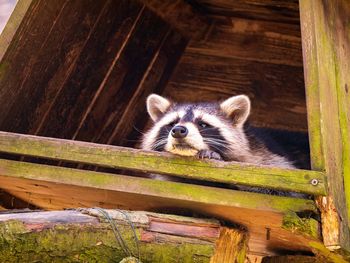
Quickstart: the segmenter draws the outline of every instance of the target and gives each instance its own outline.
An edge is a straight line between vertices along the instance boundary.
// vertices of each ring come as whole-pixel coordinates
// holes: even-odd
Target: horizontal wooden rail
[[[175,175],[180,177],[233,184],[238,184],[282,190],[292,191],[316,195],[322,195],[326,194],[325,185],[325,177],[323,172],[293,169],[284,169],[261,166],[256,166],[233,162],[214,161],[212,160],[204,161],[193,158],[186,158],[164,153],[151,152],[121,147],[68,140],[50,138],[10,133],[4,132],[0,132],[0,152],[61,160],[107,167],[131,169],[146,172]]]
[[[297,214],[317,213],[317,208],[313,200],[268,195],[182,183],[155,180],[146,178],[98,172],[8,160],[0,160],[0,176],[1,188],[20,198],[45,209],[52,209],[56,210],[65,208],[90,207],[118,208],[123,209],[154,211],[172,213],[191,211],[190,214],[203,215],[210,217],[218,218],[244,226],[250,232],[249,245],[251,253],[261,255],[271,255],[272,251],[283,249],[309,251],[309,241],[319,242],[318,222],[312,218],[299,218]],[[265,240],[268,233],[270,240]]]
[[[237,191],[225,189],[180,183],[162,181],[136,177],[75,169],[38,164],[15,161],[5,160],[0,160],[0,177],[3,176],[14,178],[18,178],[57,183],[82,187],[87,187],[133,194],[139,194],[179,200],[183,200],[214,205],[231,206],[242,208],[282,213],[306,211],[317,212],[314,201],[296,198],[284,197]]]

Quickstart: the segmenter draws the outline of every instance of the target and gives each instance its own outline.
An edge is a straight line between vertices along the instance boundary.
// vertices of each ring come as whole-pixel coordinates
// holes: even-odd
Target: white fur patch
[[[165,150],[172,153],[185,156],[194,156],[199,152],[197,151],[208,149],[208,147],[203,141],[203,139],[198,129],[194,124],[190,122],[185,122],[187,123],[180,123],[188,129],[188,133],[187,136],[183,139],[184,143],[188,144],[191,148],[186,148],[176,147],[177,142],[178,143],[176,139],[171,136],[171,134],[168,135],[168,141],[166,145],[165,146]]]
[[[237,95],[239,96],[234,96],[227,99],[220,104],[220,107],[223,112],[234,121],[234,124],[238,126],[243,126],[243,125],[247,119],[250,113],[250,99],[245,95]]]
[[[153,121],[157,121],[167,110],[170,106],[171,105],[170,101],[156,94],[152,94],[148,96],[146,104],[147,106],[147,110],[149,114]]]
[[[146,133],[142,142],[142,148],[146,150],[152,150],[155,143],[159,134],[160,129],[164,126],[169,124],[174,121],[178,118],[178,113],[176,112],[171,112],[167,114],[159,121],[160,122],[155,123],[153,127]]]

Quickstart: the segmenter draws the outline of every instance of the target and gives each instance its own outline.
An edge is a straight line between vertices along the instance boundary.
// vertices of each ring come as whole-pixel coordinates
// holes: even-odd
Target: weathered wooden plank
[[[42,105],[38,105],[38,111],[43,114],[37,114],[41,118],[34,118],[31,133],[35,134],[50,135],[55,137],[72,138],[85,116],[94,104],[96,98],[104,87],[105,79],[119,57],[120,53],[128,39],[130,33],[141,13],[142,5],[135,1],[107,1],[88,37],[81,52],[77,58],[75,67],[67,73],[67,76],[62,83],[59,91],[53,100],[47,97],[42,101]],[[66,129],[58,129],[63,126]]]
[[[143,151],[120,147],[74,141],[15,134],[3,132],[0,132],[0,152],[18,154],[89,164],[97,165],[105,167],[131,169],[146,172],[151,172],[168,174],[183,177],[208,181],[247,185],[321,195],[325,194],[324,184],[325,185],[323,173],[314,171],[300,170],[293,170],[265,167],[261,167],[231,162],[209,161],[202,161],[192,158],[182,158],[169,154]],[[312,182],[318,182],[313,185]]]
[[[52,18],[49,11],[46,19],[52,24],[51,28],[38,40],[41,46],[37,51],[20,49],[16,51],[19,53],[27,52],[36,54],[34,60],[25,68],[26,72],[16,72],[25,78],[18,81],[12,81],[6,82],[3,86],[3,90],[16,89],[18,96],[14,99],[5,95],[6,100],[12,100],[12,105],[4,117],[1,129],[9,131],[20,131],[26,133],[36,121],[32,121],[34,116],[39,116],[39,118],[47,113],[48,109],[36,108],[42,103],[48,103],[55,99],[62,85],[65,81],[66,77],[75,65],[76,61],[85,45],[92,29],[97,21],[102,9],[105,5],[106,1],[89,1],[76,1],[58,2],[61,9],[56,19]],[[37,12],[33,17],[37,17],[45,16],[45,12]],[[49,9],[55,7],[55,3],[50,1],[47,8]],[[15,59],[11,63],[18,64],[23,62]],[[6,73],[16,75],[12,69]],[[44,98],[49,98],[49,100],[43,102]],[[33,34],[30,30],[28,33]]]
[[[16,4],[15,8],[12,13],[6,25],[1,33],[0,40],[0,61],[1,61],[7,50],[9,46],[11,41],[16,33],[20,25],[25,18],[24,18],[31,5],[33,2],[33,0],[19,0]]]
[[[166,25],[153,23],[161,19],[155,18],[151,12],[144,12],[143,10],[139,13],[141,7],[136,1],[130,2],[131,1],[114,2],[114,7],[108,13],[109,20],[112,22],[105,31],[105,23],[109,21],[101,21],[95,33],[96,38],[92,39],[91,43],[91,47],[85,50],[85,56],[82,56],[76,71],[71,76],[57,100],[46,120],[45,125],[39,134],[43,135],[64,138],[75,138],[89,113],[95,108],[98,112],[99,116],[111,117],[109,113],[104,114],[104,108],[110,109],[118,106],[119,92],[121,88],[126,89],[132,94],[133,84],[138,81],[138,76],[144,67],[147,67],[147,62],[159,42],[161,37],[162,31]],[[90,134],[90,140],[95,134],[90,131],[99,132],[106,123],[97,119],[93,121],[94,127],[88,127]],[[103,38],[107,41],[101,41],[99,36],[101,32],[108,32]],[[92,47],[98,47],[101,52],[90,52]],[[150,32],[144,29],[148,28],[152,25],[156,29]],[[135,58],[142,57],[136,67]],[[64,125],[66,129],[58,130],[57,127]],[[73,89],[70,87],[75,83],[80,83]],[[146,41],[147,45],[141,44],[140,39]],[[116,12],[122,12],[117,17]],[[155,39],[149,40],[149,35]],[[133,63],[134,68],[130,69]]]
[[[109,144],[125,146],[135,146],[137,142],[136,138],[140,139],[140,131],[144,130],[148,117],[145,112],[145,102],[148,95],[152,93],[161,94],[163,91],[176,65],[186,46],[188,41],[183,38],[180,34],[173,30],[170,30],[164,39],[162,44],[156,54],[154,59],[145,73],[137,89],[128,103],[122,115],[120,116],[118,124],[114,128],[113,132],[108,141]]]
[[[148,68],[152,66],[152,61],[157,57],[157,52],[161,45],[166,34],[169,29],[167,24],[149,10],[144,10],[130,36],[127,42],[121,51],[115,64],[111,66],[109,74],[105,76],[105,79],[103,87],[96,98],[89,112],[85,113],[85,119],[82,119],[80,127],[76,130],[74,139],[106,143],[111,140],[110,139],[116,126],[120,121],[132,98],[137,90],[143,88],[142,83],[144,77],[147,73]],[[76,104],[72,98],[71,103],[79,113],[82,103]],[[69,131],[65,131],[65,138],[71,138]],[[78,113],[76,117],[71,119],[74,123],[74,119],[79,117]],[[51,122],[56,122],[55,118],[51,118]],[[153,30],[149,30],[152,26]],[[59,114],[59,109],[56,114]]]
[[[313,152],[312,162],[316,169],[325,169],[328,181],[329,197],[318,200],[322,211],[323,229],[323,234],[326,246],[333,249],[341,248],[350,251],[350,235],[349,231],[350,209],[350,148],[349,144],[350,136],[350,113],[349,106],[350,96],[348,90],[350,66],[349,62],[350,50],[349,26],[350,20],[350,2],[341,0],[331,1],[312,0],[314,1],[301,1],[301,14],[304,55],[306,73],[305,77],[307,86],[310,109],[309,121],[311,129],[311,140]]]
[[[185,36],[190,39],[201,40],[205,38],[208,31],[210,30],[211,24],[210,18],[200,13],[196,10],[184,0],[141,0],[146,6],[174,28],[178,30]]]
[[[174,262],[179,260],[183,262],[222,262],[214,259],[221,249],[215,243],[226,241],[225,249],[231,248],[230,262],[244,263],[246,249],[244,245],[245,232],[240,230],[222,227],[218,221],[207,219],[201,219],[159,214],[155,213],[92,209],[81,209],[77,211],[59,211],[10,214],[0,215],[0,231],[7,229],[0,240],[0,261],[9,262],[23,261],[27,262],[40,261],[70,261],[99,262],[119,261],[131,255],[135,258],[139,258],[143,262]],[[114,235],[111,225],[105,217],[106,213],[116,225],[124,242],[120,244]],[[235,250],[240,251],[235,256]]]
[[[22,88],[23,83],[29,75],[31,68],[35,62],[38,54],[46,42],[45,40],[51,31],[55,21],[62,11],[64,6],[65,0],[51,1],[34,0],[30,6],[21,24],[12,40],[11,45],[7,48],[6,52],[1,61],[0,82],[0,109],[1,113],[0,120],[0,126],[3,131],[4,127],[5,127],[3,123],[5,118],[10,112],[12,106],[19,96],[23,95]],[[13,17],[18,14],[13,13]],[[18,61],[18,63],[13,63],[14,61]]]
[[[196,3],[204,11],[210,14],[217,15],[227,16],[232,17],[241,17],[256,20],[278,21],[279,22],[299,24],[299,15],[298,0],[266,0],[262,1],[250,0],[236,0],[234,1],[230,0],[191,0],[190,3]]]
[[[317,242],[318,238],[317,222],[313,219],[307,218],[300,219],[295,213],[302,212],[316,212],[315,205],[312,200],[273,196],[195,185],[104,173],[20,162],[2,160],[0,167],[0,179],[4,188],[11,193],[40,207],[48,209],[55,209],[98,206],[108,208],[116,208],[137,210],[158,211],[174,213],[200,214],[240,224],[248,228],[250,237],[249,245],[251,253],[256,254],[272,255],[281,249],[299,250],[306,251],[310,249],[308,244],[311,240]],[[267,231],[269,231],[269,239],[266,240]]]
[[[252,99],[252,112],[250,120],[251,124],[257,127],[265,127],[295,131],[307,131],[307,127],[304,84],[303,79],[303,72],[301,67],[296,67],[251,61],[243,59],[233,58],[226,58],[200,54],[191,52],[186,50],[169,82],[164,94],[176,101],[203,101],[222,100],[234,95],[241,94],[246,94]],[[268,114],[269,118],[265,118]]]
[[[188,200],[219,205],[228,205],[242,208],[276,212],[296,212],[307,211],[316,212],[314,201],[310,200],[274,196],[223,189],[163,181],[97,172],[68,168],[14,161],[4,160],[0,160],[0,175],[13,178],[26,179],[86,187],[137,194],[156,196],[180,200]],[[5,182],[3,188],[7,187]],[[173,186],[173,190],[169,189]]]
[[[325,170],[322,142],[323,143],[321,132],[321,118],[320,107],[319,82],[318,77],[317,56],[315,32],[315,23],[313,13],[309,11],[312,10],[312,5],[311,1],[301,1],[300,5],[301,11],[301,18],[302,40],[304,63],[305,86],[306,94],[308,128],[310,147],[310,153],[312,169],[321,171]]]
[[[278,22],[272,22],[257,20],[242,19],[233,17],[235,18],[216,18],[215,23],[215,27],[208,35],[206,41],[199,41],[201,42],[192,41],[186,50],[192,53],[197,53],[207,55],[230,58],[236,58],[253,61],[294,66],[302,67],[302,54],[300,30],[300,25],[286,24]]]

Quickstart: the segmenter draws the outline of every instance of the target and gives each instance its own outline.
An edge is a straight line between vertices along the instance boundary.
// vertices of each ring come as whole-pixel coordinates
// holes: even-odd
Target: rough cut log
[[[140,258],[142,262],[209,262],[213,263],[220,262],[244,262],[245,258],[247,236],[243,230],[230,229],[222,226],[215,220],[193,218],[158,214],[146,212],[130,212],[119,210],[105,210],[97,209],[87,209],[60,211],[7,214],[0,215],[0,262],[18,262],[19,258],[23,262],[79,262],[118,262],[131,255],[136,258]],[[112,231],[113,226],[117,232]]]
[[[211,23],[208,17],[201,14],[197,11],[189,4],[182,0],[141,0],[147,7],[170,24],[173,27],[180,31],[182,34],[190,39],[200,40],[204,39],[206,35],[209,31],[211,27]]]

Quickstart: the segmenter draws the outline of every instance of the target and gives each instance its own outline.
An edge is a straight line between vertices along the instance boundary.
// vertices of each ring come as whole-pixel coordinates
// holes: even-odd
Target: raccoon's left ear
[[[239,96],[234,96],[222,102],[220,105],[221,110],[230,118],[233,120],[233,124],[237,126],[243,126],[243,125],[247,119],[250,113],[250,99],[245,95],[237,95]]]
[[[171,104],[171,102],[167,99],[156,94],[152,94],[147,97],[147,101],[146,106],[147,104],[147,110],[150,116],[153,121],[156,121],[167,111]]]

